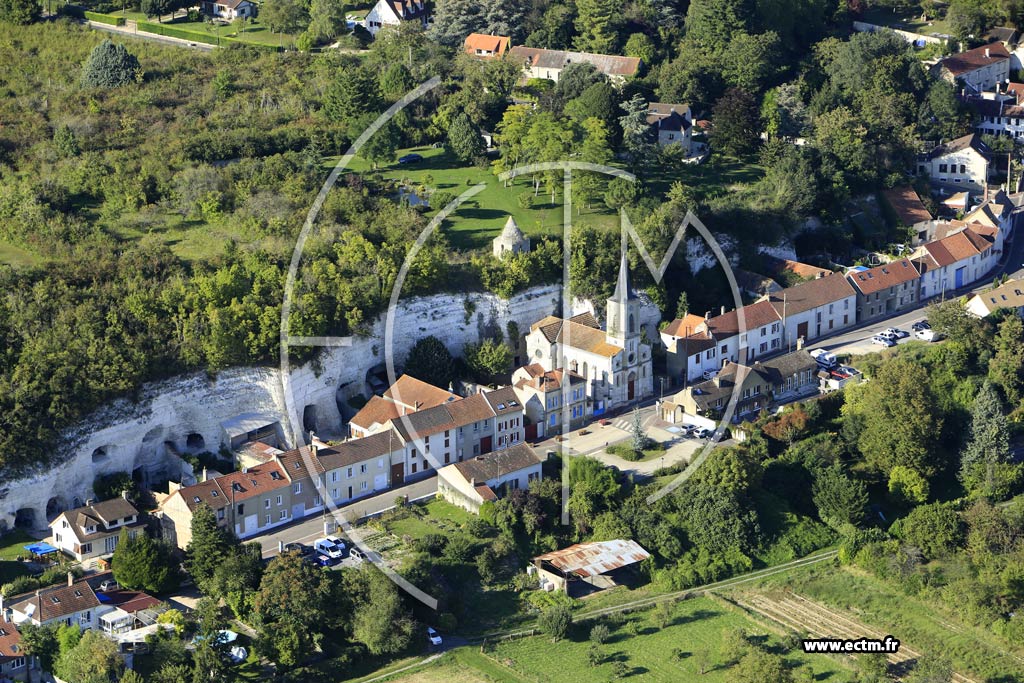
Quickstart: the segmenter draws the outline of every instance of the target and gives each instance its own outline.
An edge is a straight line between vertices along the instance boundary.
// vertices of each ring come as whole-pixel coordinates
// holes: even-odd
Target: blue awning
[[[25,549],[36,555],[43,555],[58,552],[57,548],[45,542],[36,543],[24,546]]]

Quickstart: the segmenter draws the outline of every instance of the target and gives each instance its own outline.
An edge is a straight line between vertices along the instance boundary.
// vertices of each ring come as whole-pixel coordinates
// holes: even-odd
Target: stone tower
[[[627,364],[634,365],[640,339],[640,301],[632,287],[625,250],[622,250],[619,273],[614,293],[607,303],[607,326],[606,337],[608,342],[626,349]]]
[[[503,229],[500,235],[493,240],[493,253],[495,257],[500,259],[510,254],[525,253],[530,251],[530,240],[518,227],[512,216],[509,216]]]

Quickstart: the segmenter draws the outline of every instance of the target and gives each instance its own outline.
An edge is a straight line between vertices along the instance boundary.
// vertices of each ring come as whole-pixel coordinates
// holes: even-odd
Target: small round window
[[[630,353],[628,357],[628,361],[631,365],[635,360],[635,353]]]

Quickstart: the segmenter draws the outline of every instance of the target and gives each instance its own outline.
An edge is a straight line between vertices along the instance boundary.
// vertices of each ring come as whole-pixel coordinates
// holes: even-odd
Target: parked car
[[[891,347],[895,345],[895,341],[887,337],[884,337],[880,335],[875,335],[877,336],[872,337],[871,342],[873,344],[885,347]]]
[[[899,339],[904,338],[909,336],[909,333],[898,328],[889,328],[883,331],[890,336]]]
[[[712,370],[708,370],[703,373],[703,380],[710,380],[714,378],[718,373],[718,371]]]
[[[99,587],[100,591],[105,593],[106,592],[115,591],[119,589],[118,583],[115,580],[109,579],[102,582]]]
[[[917,321],[912,324],[912,330],[915,332],[922,330],[930,329],[930,325],[928,321],[924,319]]]
[[[931,329],[922,329],[917,331],[914,335],[916,339],[928,342],[936,341],[942,337]]]
[[[365,553],[357,546],[354,544],[350,550],[350,556],[360,561],[362,561],[366,559]]]
[[[700,439],[705,439],[709,438],[713,434],[713,430],[703,427],[699,427],[693,431],[693,437]]]
[[[284,552],[295,552],[304,557],[309,555],[314,552],[313,548],[298,542],[292,542],[294,543],[289,543],[284,546]]]
[[[695,425],[684,424],[680,426],[680,435],[685,437],[692,436],[694,432],[699,428]]]
[[[838,365],[838,358],[833,354],[828,352],[823,349],[816,349],[810,352],[810,354],[815,360],[819,366],[825,369],[831,369]]]
[[[415,153],[411,153],[398,158],[399,164],[411,164],[420,162],[424,158],[419,154]]]
[[[342,559],[345,555],[346,545],[337,538],[330,536],[317,540],[314,545],[315,549],[333,559]]]
[[[877,333],[877,337],[888,339],[894,342],[898,341],[899,337],[893,333],[887,330]]]
[[[242,646],[235,646],[230,649],[228,654],[229,658],[233,663],[238,664],[247,660],[248,656],[248,652],[246,648]]]
[[[326,568],[332,567],[341,560],[321,553],[317,553],[312,561],[318,566]]]
[[[438,646],[442,645],[442,638],[435,629],[431,627],[427,627],[427,635],[429,643],[433,646]]]

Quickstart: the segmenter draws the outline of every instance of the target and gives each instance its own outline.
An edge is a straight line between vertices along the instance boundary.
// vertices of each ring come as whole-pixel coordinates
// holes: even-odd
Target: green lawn
[[[563,229],[563,211],[560,190],[556,196],[556,203],[551,203],[549,194],[545,194],[542,187],[533,208],[520,208],[518,196],[531,191],[532,187],[527,179],[520,179],[506,189],[492,171],[464,165],[443,149],[428,146],[404,149],[397,152],[393,163],[379,167],[378,172],[385,178],[405,183],[414,188],[425,186],[436,192],[445,192],[455,197],[479,182],[486,184],[487,188],[466,202],[442,224],[453,245],[460,249],[490,248],[490,241],[499,234],[510,214],[521,228],[527,235],[561,237]],[[573,222],[611,229],[618,229],[618,216],[601,203],[596,203],[593,208],[574,213]],[[357,156],[349,166],[352,171],[372,174],[371,163]],[[425,158],[417,164],[402,165],[397,163],[397,158],[413,151]],[[329,169],[337,163],[337,156],[326,160]],[[432,217],[435,211],[426,214]]]
[[[954,669],[963,674],[977,674],[977,680],[998,680],[985,676],[1004,675],[1008,681],[1024,677],[1024,661],[1010,657],[1008,643],[998,641],[990,631],[965,624],[954,615],[946,613],[935,605],[905,594],[891,586],[855,569],[829,567],[785,574],[767,579],[763,585],[790,589],[801,596],[853,613],[857,619],[874,628],[893,634],[912,649],[929,653],[940,653],[951,659]],[[1018,644],[1015,656],[1024,657],[1024,647]]]
[[[589,633],[595,622],[581,622],[572,628],[568,639],[554,643],[546,636],[536,636],[497,643],[487,654],[486,666],[475,679],[466,670],[474,668],[473,658],[457,656],[440,662],[439,667],[447,667],[455,676],[450,680],[571,681],[603,683],[613,678],[613,661],[622,661],[628,666],[629,678],[646,681],[700,681],[704,683],[726,683],[734,678],[732,654],[720,652],[723,631],[742,628],[763,647],[778,652],[780,643],[777,635],[736,609],[710,597],[701,597],[675,604],[670,625],[659,629],[651,611],[627,615],[621,623],[606,621],[612,633],[610,640],[599,647],[604,657],[604,663],[592,667],[588,661]],[[785,655],[788,664],[796,668],[811,666],[818,680],[841,683],[854,680],[846,661],[826,656],[790,652]],[[425,677],[429,669],[395,680],[424,681],[444,680],[436,677]],[[705,675],[700,676],[701,660],[707,669]]]
[[[19,246],[0,241],[0,263],[7,264],[17,267],[22,266],[31,266],[40,265],[45,260],[40,256]]]
[[[701,197],[708,198],[732,192],[741,191],[743,187],[759,180],[764,176],[765,169],[758,164],[756,156],[740,159],[721,155],[713,152],[708,160],[701,164],[681,164],[676,165],[664,164],[658,167],[646,182],[648,190],[657,197],[667,193],[674,182],[680,182],[696,191]]]
[[[17,529],[0,536],[0,585],[8,582],[21,575],[29,573],[25,565],[16,561],[17,556],[27,554],[24,546],[37,540],[20,530]]]
[[[257,19],[245,23],[244,31],[240,31],[234,23],[229,24],[209,23],[204,20],[189,22],[186,17],[181,16],[171,21],[163,21],[164,24],[179,29],[197,32],[216,37],[229,38],[256,44],[288,47],[294,43],[294,35],[274,33]]]
[[[398,536],[408,536],[414,539],[420,539],[429,534],[448,534],[461,528],[473,517],[470,513],[459,507],[453,505],[442,499],[435,498],[424,504],[416,504],[407,513],[385,523],[388,531]]]
[[[883,8],[879,7],[870,9],[863,14],[862,22],[885,26],[892,28],[925,35],[939,34],[950,35],[952,30],[949,24],[943,19],[931,17],[929,21],[922,21],[920,11],[894,11],[890,8]]]

